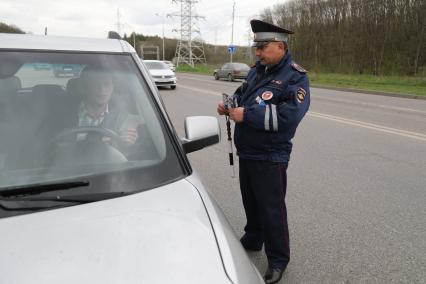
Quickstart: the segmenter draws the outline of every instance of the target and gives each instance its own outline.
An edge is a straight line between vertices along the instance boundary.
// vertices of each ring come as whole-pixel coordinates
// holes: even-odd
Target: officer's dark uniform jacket
[[[288,163],[292,147],[291,141],[295,134],[296,128],[308,110],[310,102],[309,82],[304,69],[292,61],[291,55],[288,51],[278,64],[270,68],[266,68],[258,62],[250,71],[246,81],[236,90],[235,95],[239,106],[244,108],[244,122],[236,124],[234,136],[235,143],[239,157],[244,159],[259,160]]]

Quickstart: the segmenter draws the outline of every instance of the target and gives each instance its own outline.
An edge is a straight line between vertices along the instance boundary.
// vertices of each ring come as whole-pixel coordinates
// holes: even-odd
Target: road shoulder
[[[349,92],[356,93],[368,94],[373,95],[377,95],[395,97],[405,98],[416,99],[426,100],[426,96],[422,96],[409,94],[404,94],[385,92],[371,90],[359,89],[355,89],[340,87],[325,86],[319,85],[311,84],[311,87],[316,88],[332,90]]]

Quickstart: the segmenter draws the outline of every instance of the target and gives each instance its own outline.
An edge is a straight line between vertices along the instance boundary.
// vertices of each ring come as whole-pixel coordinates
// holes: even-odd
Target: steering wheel
[[[43,161],[49,163],[55,160],[56,162],[76,164],[119,163],[128,161],[126,157],[120,149],[123,144],[122,138],[115,132],[109,129],[98,127],[74,127],[76,128],[66,129],[57,134],[50,142],[51,147],[48,150],[43,156]],[[88,137],[80,142],[77,138],[77,134],[81,133],[85,133]],[[101,139],[108,136],[111,140],[107,142]],[[91,138],[96,137],[96,139]]]
[[[53,140],[52,139],[52,143],[58,143],[62,140],[63,141],[67,139],[73,139],[75,142],[75,135],[78,134],[83,133],[87,133],[89,136],[89,133],[98,134],[96,135],[100,137],[104,137],[106,136],[111,138],[115,144],[119,144],[123,141],[122,140],[119,135],[115,132],[109,129],[101,127],[76,127],[74,128],[66,129],[57,134]]]

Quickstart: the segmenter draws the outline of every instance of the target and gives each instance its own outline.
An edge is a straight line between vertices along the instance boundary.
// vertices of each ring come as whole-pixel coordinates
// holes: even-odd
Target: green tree
[[[0,22],[0,33],[12,33],[23,34],[26,33],[19,28],[13,25],[8,25],[2,22]]]
[[[422,0],[291,0],[267,9],[260,15],[262,19],[290,29],[295,31],[295,35],[290,37],[290,48],[296,60],[309,69],[314,71],[382,75],[400,74],[415,75],[426,73],[426,2]]]

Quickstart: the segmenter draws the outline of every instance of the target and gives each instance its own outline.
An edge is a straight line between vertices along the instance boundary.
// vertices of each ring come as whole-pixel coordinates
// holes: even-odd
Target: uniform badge
[[[291,66],[296,70],[301,73],[307,73],[307,71],[299,65],[297,63],[293,62],[292,64],[291,62]]]
[[[300,103],[304,101],[306,95],[306,91],[302,88],[299,88],[296,95],[297,101]]]
[[[267,91],[263,92],[261,96],[262,100],[267,101],[271,99],[272,99],[273,95],[274,94],[270,91]]]
[[[258,96],[257,96],[255,100],[256,100],[256,101],[259,105],[264,106],[265,104],[263,100]]]

